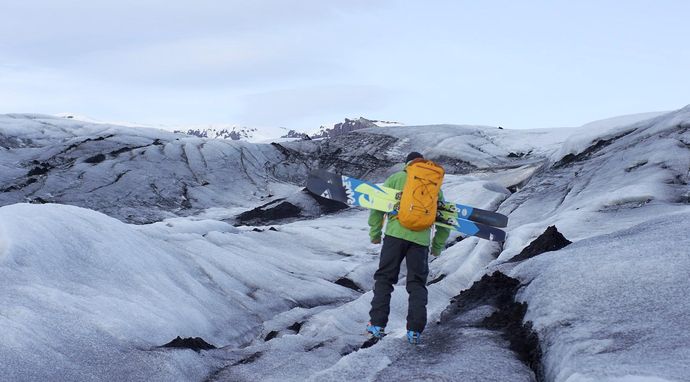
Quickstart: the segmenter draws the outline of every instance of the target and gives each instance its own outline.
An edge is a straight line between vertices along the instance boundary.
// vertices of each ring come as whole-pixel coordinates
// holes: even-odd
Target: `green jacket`
[[[431,228],[420,231],[412,231],[402,226],[397,219],[389,219],[386,225],[385,235],[403,239],[424,246],[431,246],[432,254],[438,256],[444,248],[445,242],[449,236],[450,230],[444,227],[435,226],[436,231],[432,241],[431,236]],[[370,236],[371,240],[380,240],[386,215],[383,211],[371,210],[368,222],[370,229]],[[402,190],[406,182],[407,176],[406,171],[401,171],[392,175],[384,182],[384,186],[387,187]],[[439,190],[439,200],[443,200],[443,193]]]

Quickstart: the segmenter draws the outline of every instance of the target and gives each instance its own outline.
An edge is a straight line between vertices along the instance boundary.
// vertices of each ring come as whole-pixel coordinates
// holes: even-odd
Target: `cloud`
[[[151,45],[137,46],[93,52],[80,58],[70,70],[89,76],[108,78],[115,81],[130,83],[132,87],[148,85],[173,88],[214,88],[250,86],[255,87],[279,82],[311,79],[323,76],[330,76],[347,72],[344,67],[333,61],[311,53],[307,48],[289,39],[268,40],[264,35],[242,40],[217,38],[186,39]]]
[[[254,1],[232,0],[221,1],[211,0],[184,1],[156,0],[103,0],[97,1],[75,0],[55,1],[49,0],[4,1],[0,13],[0,47],[6,56],[31,59],[44,58],[53,62],[68,63],[75,57],[106,49],[123,49],[132,45],[147,46],[188,39],[211,38],[239,40],[256,31],[265,31],[278,36],[293,28],[337,21],[343,12],[372,9],[381,6],[364,0],[349,1],[345,3],[316,0],[284,0],[274,1],[260,0]]]

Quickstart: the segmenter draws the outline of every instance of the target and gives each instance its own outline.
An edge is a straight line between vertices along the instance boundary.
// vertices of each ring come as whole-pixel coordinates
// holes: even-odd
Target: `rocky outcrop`
[[[549,226],[541,235],[534,240],[517,255],[510,259],[509,262],[519,262],[539,255],[545,252],[554,251],[561,249],[572,243],[571,241],[567,239],[559,232],[555,226]]]
[[[239,127],[231,127],[233,128],[214,129],[216,128],[198,129],[189,129],[185,131],[179,130],[173,131],[176,133],[180,133],[201,138],[226,139],[236,140],[247,139],[251,139],[257,131],[257,128]]]
[[[533,370],[538,381],[542,381],[541,359],[542,355],[538,335],[533,331],[531,322],[523,322],[524,317],[527,310],[527,303],[516,302],[516,295],[521,287],[520,281],[510,277],[500,272],[496,272],[490,275],[485,275],[468,289],[463,291],[452,299],[450,304],[442,314],[438,330],[442,331],[455,330],[470,327],[482,328],[500,332],[502,337],[509,342],[509,346],[518,358]]]
[[[202,350],[216,349],[217,347],[207,342],[199,337],[195,337],[183,338],[179,336],[166,344],[159,347],[164,348],[177,348],[190,349],[199,352]]]
[[[343,122],[335,124],[331,129],[325,126],[321,126],[318,132],[310,137],[313,138],[331,138],[338,137],[356,130],[377,127],[374,121],[361,117],[357,119],[347,119]]]

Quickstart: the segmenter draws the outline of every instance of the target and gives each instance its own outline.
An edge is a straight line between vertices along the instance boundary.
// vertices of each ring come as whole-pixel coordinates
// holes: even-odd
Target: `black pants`
[[[383,241],[380,259],[379,267],[375,274],[374,296],[371,303],[370,318],[372,325],[386,327],[390,310],[391,294],[397,281],[402,261],[405,257],[407,268],[407,279],[406,288],[409,293],[407,323],[407,330],[422,332],[426,324],[426,307],[428,299],[426,284],[428,273],[428,247],[390,236],[386,236]]]

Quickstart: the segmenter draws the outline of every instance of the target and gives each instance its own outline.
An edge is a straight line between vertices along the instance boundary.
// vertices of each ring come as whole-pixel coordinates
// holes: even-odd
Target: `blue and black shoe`
[[[384,327],[372,325],[371,323],[368,323],[366,329],[367,332],[373,337],[378,338],[382,338],[386,335]]]
[[[412,344],[416,344],[414,345],[421,343],[421,332],[411,331],[413,330],[408,330],[407,333],[407,338],[409,343]]]

